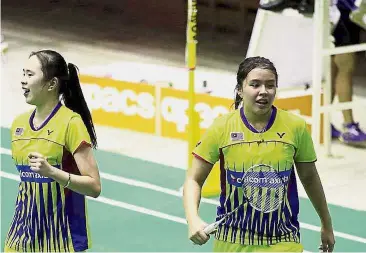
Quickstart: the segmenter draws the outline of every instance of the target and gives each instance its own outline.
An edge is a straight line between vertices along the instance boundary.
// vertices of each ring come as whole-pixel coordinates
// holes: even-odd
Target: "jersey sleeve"
[[[81,145],[86,145],[91,146],[91,140],[88,132],[80,116],[76,116],[72,117],[69,123],[66,136],[66,149],[72,153],[73,155]]]
[[[219,120],[221,119],[217,118],[210,127],[206,130],[201,139],[198,143],[194,149],[192,153],[197,157],[206,161],[212,164],[215,164],[219,159],[219,152],[221,131]]]
[[[297,148],[295,156],[295,162],[314,162],[317,160],[316,153],[315,151],[313,142],[310,134],[306,127],[306,123],[305,120],[301,128],[297,133],[298,133],[298,139]]]

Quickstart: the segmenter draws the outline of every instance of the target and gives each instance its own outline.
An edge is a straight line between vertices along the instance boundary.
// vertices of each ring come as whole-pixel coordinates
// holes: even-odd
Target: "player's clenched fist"
[[[198,217],[196,219],[189,222],[188,224],[189,228],[188,233],[189,231],[189,238],[194,244],[201,245],[205,244],[209,239],[211,237],[208,235],[203,231],[207,224]]]
[[[43,156],[43,155],[36,152],[32,152],[28,154],[30,169],[35,172],[40,174],[41,176],[50,177],[54,169],[48,162],[46,157]]]

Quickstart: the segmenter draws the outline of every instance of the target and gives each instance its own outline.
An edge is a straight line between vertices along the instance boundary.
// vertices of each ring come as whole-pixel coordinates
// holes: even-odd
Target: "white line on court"
[[[179,197],[182,197],[182,193],[178,191],[166,188],[148,183],[144,182],[113,175],[106,173],[100,172],[100,177],[112,181],[129,185],[136,187],[144,188],[171,195]],[[178,217],[158,212],[153,210],[140,207],[136,206],[126,203],[102,197],[97,198],[99,199],[89,198],[92,200],[105,199],[111,201],[107,203],[108,202],[99,201],[107,204],[114,205],[111,203],[122,203],[117,205],[115,205],[123,208],[143,213],[161,218],[170,220],[174,221],[172,218],[176,219],[180,219],[184,221],[184,225],[186,223],[185,219]],[[354,241],[360,242],[366,244],[366,238],[364,238],[336,231],[333,232],[335,236]],[[306,229],[314,231],[319,232],[321,228],[317,226],[305,223],[300,222],[300,227]],[[6,177],[2,175],[8,175],[7,178],[19,181],[19,176],[12,174],[0,171],[2,177]],[[219,205],[219,201],[210,199],[202,198],[202,202],[215,205]],[[0,153],[5,154],[11,155],[11,151],[9,149],[1,148]],[[155,213],[163,216],[158,216],[149,212],[157,212]],[[136,209],[130,209],[126,206],[129,206]],[[166,215],[167,218],[162,218]],[[125,206],[119,206],[123,204]],[[181,223],[183,222],[176,221],[177,222]],[[137,209],[141,208],[141,210]]]
[[[1,147],[0,152],[2,154],[11,155],[11,150],[10,149],[6,149]]]

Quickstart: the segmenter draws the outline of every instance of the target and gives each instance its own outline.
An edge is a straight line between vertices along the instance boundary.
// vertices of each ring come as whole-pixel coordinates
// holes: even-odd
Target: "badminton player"
[[[298,219],[299,209],[299,203],[295,171],[295,166],[299,177],[311,201],[321,220],[321,247],[324,252],[332,252],[335,242],[331,220],[321,182],[315,166],[316,156],[311,137],[307,130],[305,121],[297,116],[273,106],[277,88],[278,75],[274,65],[268,59],[260,57],[252,57],[244,60],[239,66],[237,74],[237,80],[235,104],[235,111],[217,118],[193,151],[194,157],[192,166],[188,171],[184,186],[184,206],[188,223],[189,239],[195,244],[201,245],[209,241],[209,234],[203,230],[208,226],[198,215],[201,189],[214,164],[219,160],[220,166],[220,180],[221,188],[220,203],[217,209],[217,221],[234,210],[215,230],[214,252],[303,252],[303,247],[300,240],[300,228]],[[284,190],[279,194],[272,194],[268,189],[276,188]],[[276,208],[262,210],[267,204]],[[249,183],[250,190],[245,190],[244,185]],[[243,177],[251,172],[252,177],[248,178]],[[262,168],[272,169],[264,173]],[[256,197],[250,194],[257,193]]]
[[[5,242],[5,252],[70,252],[85,251],[91,247],[90,231],[88,226],[87,209],[85,196],[98,197],[101,191],[101,184],[97,164],[92,151],[98,145],[92,119],[81,89],[76,66],[70,63],[68,65],[59,53],[49,50],[43,50],[31,54],[24,67],[21,85],[27,103],[35,106],[34,110],[20,115],[13,122],[11,130],[12,143],[11,147],[13,160],[20,175],[19,192],[16,200],[15,211]]]

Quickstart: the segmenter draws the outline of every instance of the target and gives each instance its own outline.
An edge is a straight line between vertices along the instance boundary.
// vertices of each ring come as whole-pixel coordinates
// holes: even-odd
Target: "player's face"
[[[48,87],[47,83],[44,79],[44,75],[41,69],[41,64],[39,60],[36,56],[31,56],[27,61],[24,67],[23,72],[23,77],[21,82],[24,95],[28,104],[37,105],[35,106],[42,104],[47,97],[47,87]]]
[[[276,79],[275,74],[271,71],[266,69],[256,68],[249,72],[246,78],[243,82],[242,90],[237,92],[243,99],[244,106],[255,114],[260,115],[266,114],[270,111],[275,98],[276,92]]]

